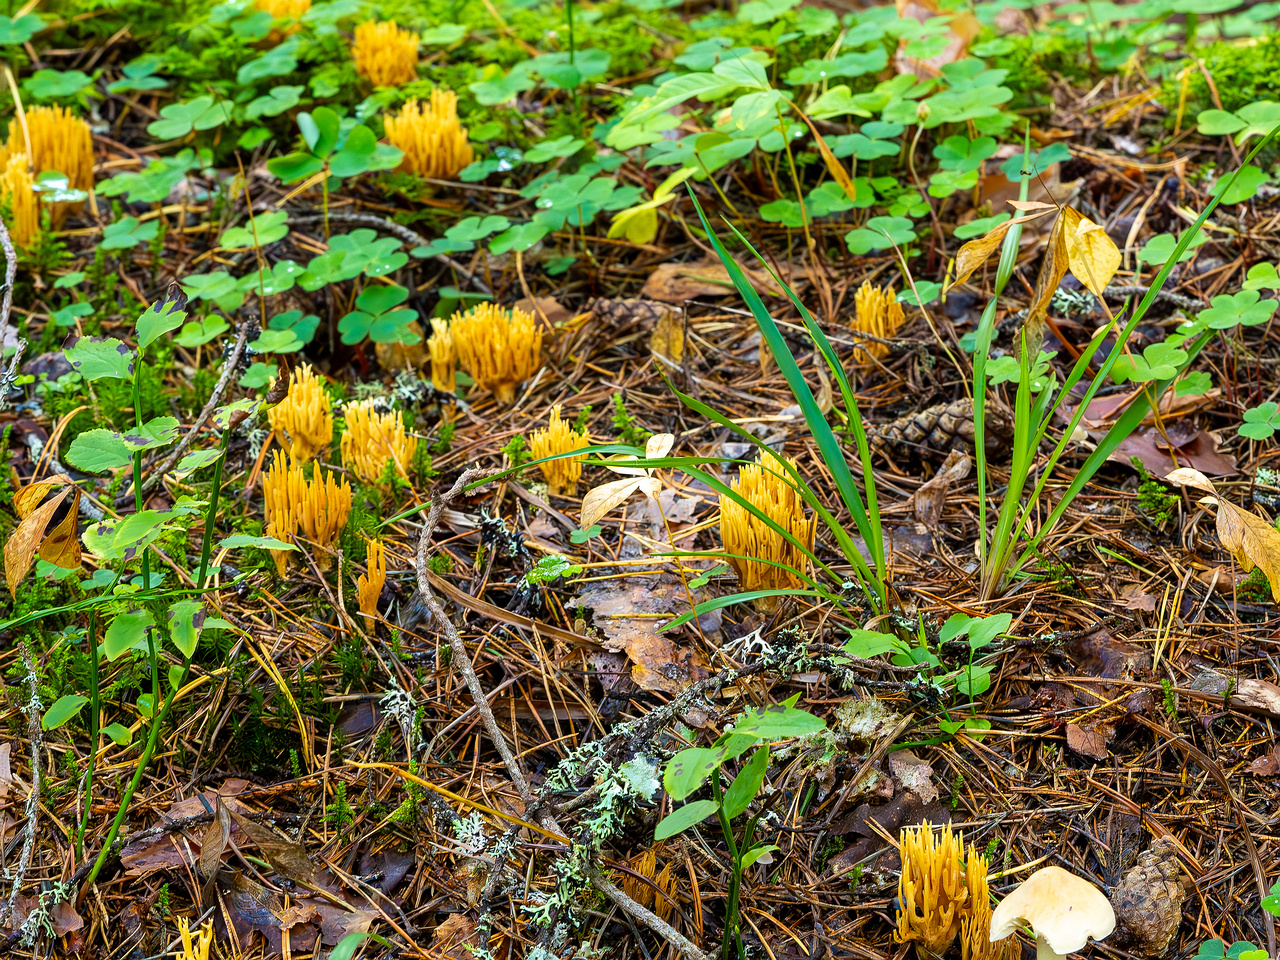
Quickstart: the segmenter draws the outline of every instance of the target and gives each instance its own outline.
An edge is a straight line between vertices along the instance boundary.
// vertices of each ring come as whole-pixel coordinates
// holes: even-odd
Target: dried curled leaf
[[[1271,585],[1273,600],[1280,603],[1280,533],[1267,521],[1229,502],[1210,496],[1200,499],[1201,504],[1212,504],[1217,506],[1217,534],[1224,547],[1234,556],[1244,572],[1248,573],[1256,566],[1262,570]]]
[[[1167,482],[1180,486],[1189,486],[1211,494],[1216,493],[1216,488],[1206,475],[1199,471],[1191,468],[1178,468],[1169,473],[1165,478]]]
[[[26,576],[37,554],[46,561],[65,568],[78,567],[81,561],[80,545],[76,533],[81,492],[66,475],[58,475],[47,480],[30,484],[14,494],[14,509],[21,522],[6,542],[4,548],[6,578],[12,595],[16,598],[17,587]],[[50,530],[50,524],[69,496],[70,500],[63,518]],[[59,486],[63,489],[46,500]]]

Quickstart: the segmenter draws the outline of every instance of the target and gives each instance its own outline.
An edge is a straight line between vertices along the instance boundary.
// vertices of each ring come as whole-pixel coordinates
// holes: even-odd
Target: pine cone
[[[975,426],[972,400],[963,399],[949,403],[939,404],[900,418],[877,429],[871,439],[874,446],[888,445],[926,457],[945,454],[955,447],[962,446],[971,450],[974,446]],[[989,403],[986,408],[986,429],[983,442],[988,457],[998,456],[1012,438],[1012,424],[1007,411],[1000,405]]]
[[[1187,888],[1182,878],[1175,847],[1169,840],[1159,839],[1138,857],[1136,864],[1113,890],[1110,898],[1116,915],[1118,942],[1127,943],[1133,952],[1146,957],[1157,957],[1163,954],[1177,933],[1182,917],[1182,905],[1187,893]]]

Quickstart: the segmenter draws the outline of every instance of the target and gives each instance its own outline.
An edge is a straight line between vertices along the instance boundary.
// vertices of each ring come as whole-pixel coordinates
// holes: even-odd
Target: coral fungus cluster
[[[731,497],[722,494],[720,498],[720,531],[725,550],[744,590],[785,589],[799,586],[803,583],[799,575],[807,569],[808,558],[805,552],[782,537],[778,532]],[[782,459],[767,452],[760,463],[743,466],[731,489],[811,551],[814,543],[816,520],[806,517],[804,503],[797,489],[786,476]],[[759,607],[767,608],[776,605],[776,596],[758,600]]]
[[[464,371],[481,387],[491,391],[500,402],[509,404],[514,398],[516,387],[531,377],[539,366],[541,357],[542,333],[532,314],[518,308],[506,310],[487,301],[464,313],[455,313],[447,329],[454,355]],[[437,365],[434,360],[438,348],[443,353],[441,328],[437,327],[429,347],[433,357],[433,381],[439,386],[445,376],[437,374]]]
[[[307,481],[302,463],[281,454],[262,477],[267,534],[288,544],[300,532],[304,538],[326,551],[333,545],[345,525],[351,509],[352,491],[345,478],[336,480],[333,473],[325,473],[317,464],[311,480]],[[287,571],[289,555],[287,551],[271,551],[279,573],[283,576]],[[317,567],[327,569],[330,564],[327,554],[323,553],[316,556]]]
[[[356,26],[351,50],[357,73],[379,87],[395,86],[415,80],[417,75],[419,36],[411,31],[399,27],[395,21],[383,22],[369,21]]]
[[[898,302],[896,293],[891,286],[876,287],[866,280],[855,294],[855,317],[852,323],[854,332],[868,334],[881,340],[893,337],[904,322],[905,317],[902,305]],[[881,359],[888,355],[889,346],[877,340],[859,340],[854,352],[854,358],[857,363],[868,363],[875,359]]]
[[[357,579],[357,598],[360,611],[367,616],[376,617],[378,601],[385,583],[387,571],[384,546],[380,541],[368,541],[366,556],[367,574],[361,574]]]
[[[325,392],[323,384],[310,365],[303,365],[294,372],[286,398],[267,412],[268,420],[279,442],[293,460],[306,461],[329,448],[333,435],[333,419],[330,400]]]
[[[94,155],[91,132],[87,123],[64,108],[56,105],[35,107],[25,112],[25,122],[16,118],[9,123],[7,142],[0,149],[0,201],[10,207],[10,230],[16,243],[24,246],[38,230],[43,205],[35,191],[35,176],[46,171],[56,171],[64,175],[70,188],[85,191],[93,190]],[[64,201],[46,205],[51,218],[56,226],[67,213],[79,207],[81,203]]]
[[[474,160],[474,152],[457,116],[457,95],[449,90],[435,89],[427,101],[409,99],[399,112],[386,117],[384,126],[387,142],[403,151],[404,157],[399,169],[433,179],[451,179]]]
[[[377,483],[391,463],[398,475],[405,477],[417,451],[418,440],[407,433],[402,417],[394,411],[382,413],[375,410],[373,400],[348,405],[344,412],[346,428],[340,443],[343,463],[365,483]]]
[[[588,437],[575,431],[561,419],[561,406],[557,404],[552,408],[548,428],[533,432],[529,439],[531,453],[535,460],[580,449],[590,444]],[[573,456],[539,465],[547,481],[551,495],[566,495],[572,493],[582,473],[582,456]]]

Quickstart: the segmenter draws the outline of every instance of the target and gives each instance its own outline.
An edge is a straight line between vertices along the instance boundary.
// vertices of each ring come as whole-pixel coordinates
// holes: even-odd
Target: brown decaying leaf
[[[813,136],[813,141],[818,148],[828,171],[840,186],[850,201],[857,201],[857,190],[854,182],[839,160],[834,154],[819,131],[809,117],[792,103],[792,108],[809,128]]]
[[[1109,755],[1106,744],[1106,737],[1099,729],[1091,727],[1087,728],[1079,724],[1069,724],[1066,728],[1066,734],[1068,747],[1075,752],[1097,760],[1105,760]]]
[[[1231,476],[1238,472],[1234,458],[1219,451],[1217,438],[1209,432],[1197,429],[1189,423],[1182,426],[1167,423],[1164,437],[1153,428],[1141,427],[1124,440],[1109,457],[1110,461],[1129,466],[1135,456],[1152,476],[1163,476],[1176,466],[1188,466],[1202,473],[1217,476]],[[1173,445],[1166,443],[1166,435]],[[1097,433],[1091,433],[1095,440]]]
[[[956,483],[966,478],[970,473],[972,462],[967,452],[959,449],[953,449],[935,475],[918,489],[912,499],[915,515],[918,521],[931,529],[936,530],[952,484]]]
[[[657,321],[652,328],[649,339],[650,352],[673,366],[679,366],[683,360],[685,344],[684,320],[682,314],[669,308]]]
[[[260,851],[278,873],[292,880],[300,882],[310,882],[315,875],[316,867],[308,857],[302,845],[281,836],[268,826],[254,822],[231,810],[230,816],[258,847]]]
[[[1049,304],[1070,266],[1069,254],[1065,236],[1066,222],[1061,213],[1055,220],[1050,232],[1031,301],[1022,330],[1024,342],[1029,356],[1036,357],[1043,336],[1044,321]]]
[[[1200,499],[1200,504],[1214,504],[1217,508],[1217,533],[1222,544],[1235,558],[1245,573],[1250,572],[1256,566],[1262,569],[1270,582],[1273,600],[1280,603],[1280,533],[1267,521],[1233,504],[1212,496],[1207,496]]]
[[[27,485],[15,493],[13,500],[14,509],[21,522],[5,543],[4,550],[6,579],[12,595],[16,598],[17,588],[28,573],[37,554],[46,561],[68,569],[80,566],[81,554],[76,529],[81,492],[66,475],[58,475],[50,479]],[[70,500],[66,514],[50,531],[49,525],[68,496]],[[61,490],[49,499],[44,499],[60,486]]]
[[[640,298],[682,304],[685,300],[708,296],[724,296],[733,292],[734,288],[724,265],[718,259],[689,263],[664,263],[655,268],[640,291]],[[748,270],[744,266],[744,272],[758,292],[773,296],[783,295],[775,282],[763,271]],[[781,272],[785,280],[789,271],[784,264]]]
[[[964,282],[995,253],[1010,228],[1039,219],[1056,208],[1048,203],[1009,201],[1015,208],[1036,211],[1024,216],[1008,220],[998,225],[980,237],[967,241],[956,254],[955,263],[955,278],[946,282],[946,289]]]

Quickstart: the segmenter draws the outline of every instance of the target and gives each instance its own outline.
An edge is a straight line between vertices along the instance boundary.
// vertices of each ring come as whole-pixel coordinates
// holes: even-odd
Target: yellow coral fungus
[[[926,820],[920,827],[903,829],[900,836],[900,853],[902,864],[899,883],[898,927],[894,934],[895,943],[915,941],[922,956],[939,957],[951,946],[960,930],[971,896],[966,877],[963,843],[948,825],[937,831]]]
[[[876,287],[866,280],[855,295],[855,317],[852,324],[855,334],[859,332],[883,339],[892,338],[904,322],[905,316],[902,306],[897,300],[896,291],[890,286]],[[889,345],[870,339],[859,341],[854,353],[855,362],[862,364],[888,356]]]
[[[92,190],[94,183],[94,156],[91,132],[87,123],[61,106],[38,106],[26,111],[26,127],[17,119],[11,120],[8,130],[8,141],[0,151],[0,167],[8,174],[15,158],[22,158],[27,179],[47,171],[56,171],[66,176],[69,188],[87,191]],[[82,203],[62,201],[48,205],[48,210],[55,224],[59,224],[66,214],[81,207]]]
[[[336,480],[333,473],[326,474],[317,466],[311,481],[307,481],[301,463],[279,456],[263,476],[264,501],[267,534],[288,543],[298,533],[325,551],[332,546],[346,523],[351,508],[352,492],[345,479]],[[287,568],[288,554],[284,551],[272,551],[278,570],[282,576]],[[327,554],[322,553],[316,556],[316,564],[323,571],[331,565]]]
[[[351,50],[357,73],[378,87],[397,86],[417,79],[419,36],[411,31],[398,27],[395,21],[383,22],[369,21],[356,26]]]
[[[793,545],[735,500],[722,494],[720,498],[720,531],[726,553],[734,555],[727,560],[735,570],[743,590],[787,589],[801,586],[802,581],[798,575],[806,570],[809,561],[805,552]],[[787,477],[781,458],[769,453],[763,455],[762,463],[743,466],[731,489],[789,533],[812,552],[817,521],[806,518],[803,499]],[[765,610],[777,605],[776,596],[757,599],[757,606]],[[785,564],[785,568],[763,561]]]
[[[380,480],[389,463],[394,463],[396,472],[405,478],[417,451],[418,439],[407,434],[401,416],[395,412],[379,413],[373,407],[373,400],[348,405],[345,410],[346,427],[340,446],[344,465],[353,470],[360,479],[367,483],[375,483]]]
[[[366,562],[367,574],[361,574],[357,579],[357,593],[359,608],[362,613],[371,617],[377,617],[377,604],[386,579],[387,569],[383,544],[378,541],[368,541]]]
[[[213,940],[214,926],[211,920],[202,925],[199,929],[193,942],[189,922],[186,918],[178,917],[177,922],[180,937],[183,947],[182,953],[178,955],[178,960],[208,960],[209,955]]]
[[[576,432],[561,419],[561,406],[557,405],[552,408],[549,420],[549,426],[543,430],[535,431],[530,437],[530,451],[534,460],[576,450],[588,445],[590,438]],[[539,464],[548,483],[550,495],[571,495],[582,473],[582,455]]]
[[[970,844],[965,864],[966,885],[968,890],[968,901],[962,914],[960,939],[962,960],[1013,960],[1020,951],[1015,937],[992,943],[990,938],[992,910],[990,896],[987,860]]]
[[[480,387],[492,391],[499,402],[509,403],[514,399],[516,387],[532,376],[540,362],[542,333],[532,314],[518,308],[505,310],[492,303],[484,302],[465,313],[455,313],[450,325],[454,349],[461,366]]]
[[[456,392],[456,358],[452,335],[446,322],[439,319],[432,319],[433,332],[427,343],[431,364],[431,377],[434,388],[441,393],[452,395]]]
[[[8,209],[7,226],[14,243],[20,246],[26,246],[39,230],[39,203],[33,189],[33,181],[24,156],[18,155],[10,158],[0,174],[0,200]]]
[[[383,122],[388,143],[403,151],[404,157],[399,169],[434,179],[452,179],[465,167],[473,162],[474,152],[457,117],[457,95],[449,90],[435,89],[426,103],[415,99],[408,100],[398,114],[389,114]]]
[[[333,438],[333,417],[331,411],[331,402],[325,392],[323,384],[310,365],[303,365],[294,372],[286,398],[268,411],[268,420],[281,445],[294,460],[305,461],[328,449]]]
[[[300,21],[304,14],[310,9],[312,0],[255,0],[256,9],[269,13],[274,20],[285,20]],[[272,30],[266,40],[272,44],[281,42],[285,36],[299,32],[303,25],[299,22],[294,22],[280,30]]]

